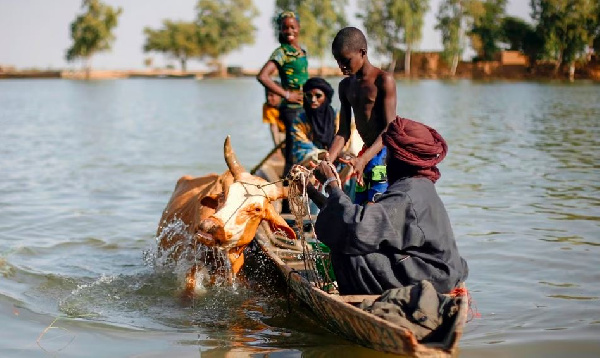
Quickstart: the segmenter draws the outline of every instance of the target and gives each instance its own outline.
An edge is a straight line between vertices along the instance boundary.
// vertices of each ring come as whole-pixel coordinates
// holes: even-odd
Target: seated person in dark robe
[[[363,205],[353,204],[351,199],[340,189],[330,165],[323,160],[313,172],[329,194],[327,198],[311,185],[307,187],[309,197],[321,207],[315,226],[317,237],[331,249],[331,258],[340,294],[380,294],[389,289],[417,284],[422,280],[430,281],[438,292],[446,294],[467,278],[468,268],[466,261],[459,255],[449,218],[443,203],[437,193],[434,184],[441,175],[436,165],[445,158],[447,150],[446,142],[434,129],[415,121],[397,117],[383,134],[383,140],[388,152],[387,159],[388,189],[374,202]]]

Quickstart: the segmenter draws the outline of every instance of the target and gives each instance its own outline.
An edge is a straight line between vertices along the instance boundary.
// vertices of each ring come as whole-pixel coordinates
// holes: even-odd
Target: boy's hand
[[[330,161],[329,158],[329,153],[325,151],[318,154],[318,159],[321,160]]]
[[[339,158],[339,161],[345,164],[352,166],[353,170],[353,174],[351,174],[357,178],[357,180],[358,184],[363,185],[364,185],[363,178],[363,172],[366,165],[366,164],[362,158],[363,157],[352,157],[354,158],[347,159]]]
[[[364,185],[363,176],[363,172],[367,163],[361,158],[363,157],[357,157],[354,166],[354,172],[357,179],[358,184],[363,185]]]

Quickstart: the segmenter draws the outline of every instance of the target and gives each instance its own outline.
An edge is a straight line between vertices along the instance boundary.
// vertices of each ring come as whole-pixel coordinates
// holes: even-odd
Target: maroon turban
[[[400,117],[396,117],[394,121],[390,123],[387,129],[382,135],[383,143],[387,146],[389,159],[390,159],[387,171],[390,174],[395,173],[394,166],[403,167],[403,169],[409,169],[410,172],[403,176],[416,176],[425,177],[431,180],[435,183],[441,175],[436,165],[443,160],[447,152],[447,145],[445,141],[437,131],[430,127],[421,123]]]

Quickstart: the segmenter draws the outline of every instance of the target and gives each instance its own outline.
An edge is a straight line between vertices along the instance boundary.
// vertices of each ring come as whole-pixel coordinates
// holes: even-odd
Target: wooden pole
[[[271,156],[285,144],[285,141],[282,141],[269,152],[256,166],[251,169],[250,174],[254,175],[257,170],[268,160]]]

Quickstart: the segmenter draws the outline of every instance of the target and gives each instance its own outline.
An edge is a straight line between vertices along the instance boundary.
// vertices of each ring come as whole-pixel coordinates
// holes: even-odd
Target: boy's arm
[[[382,139],[382,134],[386,131],[387,127],[396,117],[396,107],[397,103],[396,92],[396,85],[393,76],[387,72],[383,72],[379,80],[381,84],[377,87],[383,92],[383,110],[385,122],[385,126],[382,132],[378,136],[372,145],[368,148],[365,151],[355,162],[354,169],[358,182],[362,184],[362,176],[364,169],[368,162],[382,150],[384,146]]]
[[[330,161],[335,161],[346,143],[350,139],[351,117],[351,106],[346,96],[347,79],[345,79],[340,82],[338,89],[340,102],[341,103],[339,117],[339,128],[334,138],[328,153]]]
[[[382,132],[379,137],[381,138],[381,136],[389,124],[394,121],[397,115],[397,104],[396,83],[393,75],[388,72],[384,72],[382,75],[382,87],[384,91],[384,100],[383,100],[385,120],[386,124],[385,128]]]

